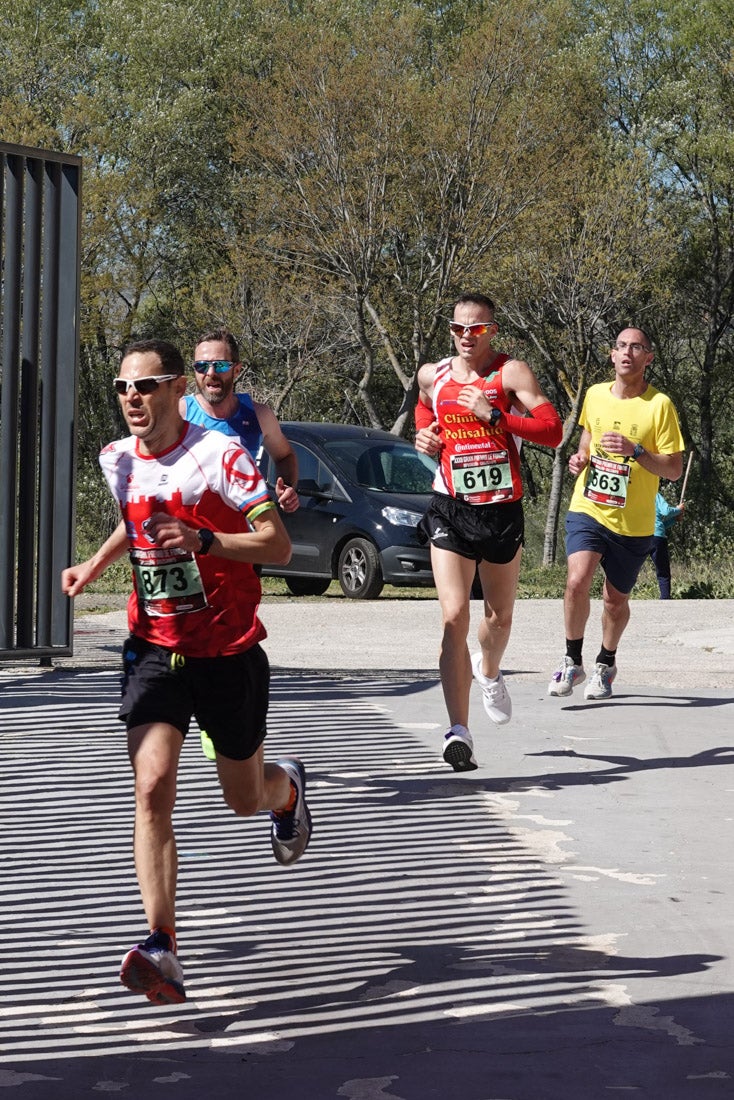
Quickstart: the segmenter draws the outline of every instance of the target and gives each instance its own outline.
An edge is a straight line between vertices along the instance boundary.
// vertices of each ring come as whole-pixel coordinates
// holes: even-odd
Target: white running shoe
[[[494,724],[501,725],[509,722],[512,712],[512,704],[501,670],[495,680],[491,680],[482,673],[482,656],[481,651],[472,656],[471,661],[474,678],[481,686],[484,709]]]
[[[442,755],[445,762],[449,764],[455,772],[461,772],[474,770],[478,767],[473,750],[473,739],[467,728],[461,725],[453,725],[445,736]]]
[[[160,930],[156,930],[142,943],[137,945],[127,952],[121,963],[120,978],[123,984],[133,992],[144,994],[153,1004],[182,1004],[186,999],[183,982],[183,972],[168,934]]]
[[[570,656],[566,655],[562,658],[559,667],[553,675],[548,687],[548,694],[552,696],[564,697],[570,695],[575,687],[585,681],[586,675],[583,666],[575,664]]]
[[[616,664],[609,666],[603,663],[596,663],[590,680],[585,689],[584,694],[585,699],[590,700],[604,700],[610,698],[612,694],[612,685],[617,673],[617,669]]]

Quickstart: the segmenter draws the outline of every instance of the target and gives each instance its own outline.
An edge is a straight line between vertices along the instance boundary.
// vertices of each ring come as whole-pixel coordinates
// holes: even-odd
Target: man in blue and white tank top
[[[254,401],[248,393],[235,393],[234,386],[243,369],[236,340],[227,329],[218,329],[204,335],[196,345],[194,357],[194,374],[197,392],[183,397],[180,404],[180,413],[187,421],[239,438],[257,462],[264,448],[274,461],[277,475],[275,490],[278,503],[285,512],[293,512],[299,507],[299,501],[295,487],[298,478],[297,459],[273,412],[267,404]]]

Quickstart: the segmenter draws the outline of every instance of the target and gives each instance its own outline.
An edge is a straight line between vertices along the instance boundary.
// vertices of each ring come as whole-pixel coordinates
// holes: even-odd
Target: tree
[[[94,83],[94,71],[89,54],[96,37],[94,4],[80,4],[73,0],[55,0],[42,4],[35,0],[0,0],[0,131],[7,142],[38,146],[57,151],[76,152],[73,119],[73,103]]]
[[[729,5],[718,0],[702,0],[694,6],[683,0],[673,0],[662,7],[647,0],[615,0],[591,6],[594,42],[604,69],[608,119],[627,146],[646,155],[659,214],[677,226],[678,254],[669,271],[674,292],[670,313],[659,317],[655,334],[670,375],[686,375],[685,403],[687,428],[697,442],[703,481],[717,480],[720,490],[730,492],[716,475],[716,432],[730,423],[730,381],[734,349],[732,322],[734,311],[734,139],[734,26]],[[698,416],[691,416],[694,401]]]
[[[359,351],[360,362],[351,359],[357,390],[369,423],[380,427],[385,419],[374,384],[384,363],[398,382],[399,415],[391,417],[393,429],[400,431],[415,399],[415,373],[437,344],[450,298],[480,277],[519,215],[538,198],[563,161],[576,136],[572,123],[559,136],[554,105],[541,94],[554,32],[547,9],[517,1],[492,8],[491,18],[479,19],[464,38],[447,46],[439,59],[426,46],[426,15],[419,11],[355,13],[346,29],[336,16],[308,38],[297,19],[282,31],[260,73],[245,78],[238,87],[235,155],[242,168],[243,206],[249,214],[234,247],[256,266],[264,258],[277,278],[308,285],[323,302],[341,302],[342,343]]]
[[[562,443],[554,453],[545,529],[543,564],[552,564],[556,558],[559,521],[568,447],[576,430],[585,390],[607,370],[610,342],[628,318],[641,325],[652,310],[658,272],[664,260],[668,238],[660,228],[650,224],[650,199],[641,158],[620,154],[613,144],[609,156],[597,140],[578,156],[571,170],[558,177],[556,190],[516,226],[517,251],[507,259],[501,278],[507,294],[502,314],[510,321],[513,331],[525,341],[548,394],[565,420]]]

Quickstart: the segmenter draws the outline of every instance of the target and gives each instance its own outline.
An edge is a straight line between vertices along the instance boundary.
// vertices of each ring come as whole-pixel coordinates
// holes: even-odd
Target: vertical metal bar
[[[39,381],[38,377],[40,288],[41,226],[42,197],[39,160],[28,157],[25,168],[24,239],[22,292],[19,464],[18,493],[18,531],[17,616],[16,637],[18,646],[29,647],[35,643],[35,581],[37,569],[36,542],[38,504],[37,487],[39,429],[38,405]]]
[[[60,571],[75,558],[76,491],[76,438],[79,343],[81,226],[81,164],[62,164],[60,179],[59,262],[63,266],[58,291],[57,343],[56,369],[59,382],[56,391],[56,475],[54,509],[53,575],[54,643],[71,646],[73,626],[71,601],[62,594],[59,583]]]
[[[5,196],[5,175],[6,157],[4,152],[0,151],[0,261],[4,254],[3,242],[4,240]],[[0,337],[2,332],[3,306],[3,281],[0,277]],[[1,354],[2,350],[0,346],[0,383],[2,380],[2,359]]]
[[[59,580],[61,569],[73,559],[75,511],[74,491],[80,292],[81,220],[81,162],[80,158],[0,143],[0,659],[39,657],[43,662],[72,652],[72,603],[61,593]]]
[[[21,301],[20,267],[21,261],[24,157],[11,154],[6,159],[4,176],[6,193],[4,239],[4,285],[2,351],[3,373],[2,398],[0,409],[0,475],[2,479],[2,492],[0,496],[0,648],[13,648],[15,641],[15,595],[17,479],[18,468],[17,453],[20,349],[19,340]]]
[[[3,427],[2,404],[2,382],[5,371],[4,364],[5,303],[8,299],[5,290],[5,262],[4,235],[6,215],[6,189],[5,180],[7,168],[7,156],[4,150],[0,156],[0,328],[0,464],[0,525],[5,528],[3,505],[7,495],[4,482],[6,474],[4,461],[5,433]],[[6,606],[7,586],[10,574],[5,561],[6,547],[0,535],[0,649],[3,645],[3,640],[7,632],[8,610]]]
[[[46,162],[44,176],[43,226],[43,270],[41,312],[41,408],[39,508],[37,641],[40,646],[49,646],[52,642],[52,616],[53,593],[59,582],[54,572],[54,517],[56,493],[56,459],[57,433],[56,412],[58,341],[58,300],[60,261],[59,244],[60,188],[61,170],[59,164]]]

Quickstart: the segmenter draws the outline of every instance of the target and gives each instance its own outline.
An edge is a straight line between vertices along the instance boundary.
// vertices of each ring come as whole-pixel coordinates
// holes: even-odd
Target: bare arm
[[[562,439],[563,427],[557,412],[542,392],[535,376],[526,362],[518,360],[508,360],[502,368],[502,385],[513,406],[513,412],[502,411],[498,421],[492,422],[493,406],[487,395],[474,385],[467,385],[459,392],[458,403],[471,412],[478,419],[488,423],[494,423],[501,428],[531,442],[557,448]],[[520,410],[528,415],[519,415]]]
[[[267,404],[254,403],[256,412],[263,436],[263,446],[274,462],[277,476],[276,493],[279,505],[287,512],[295,511],[299,506],[298,494],[295,487],[298,481],[298,465],[296,456],[290,443],[285,436],[275,415]]]
[[[679,480],[683,472],[683,452],[672,454],[655,454],[646,450],[636,460],[638,464],[648,471],[661,478],[673,481]]]
[[[254,530],[243,532],[216,532],[209,552],[212,556],[243,562],[270,564],[286,564],[291,558],[291,543],[279,514],[272,504],[250,521]],[[159,546],[165,549],[180,549],[193,553],[199,552],[201,545],[197,528],[189,526],[179,519],[163,513],[154,513],[146,523],[146,533]]]
[[[675,481],[681,477],[683,472],[683,452],[678,452],[671,454],[657,454],[646,449],[637,457],[636,462],[646,470],[660,478]],[[600,439],[601,445],[611,453],[629,457],[633,456],[635,443],[620,433],[614,432],[605,432]]]
[[[588,464],[592,439],[591,434],[587,429],[583,429],[579,443],[578,449],[576,453],[570,456],[568,463],[570,472],[575,476],[579,474]]]
[[[127,549],[127,540],[124,521],[121,521],[113,533],[91,558],[86,561],[67,568],[61,573],[61,583],[62,591],[70,597],[74,597],[83,591],[86,585],[97,579],[104,571],[110,565],[121,557]]]
[[[523,361],[514,359],[507,362],[502,370],[502,378],[505,391],[516,395],[526,411],[530,412],[540,405],[548,403],[548,399],[542,391],[535,375],[527,363]]]

